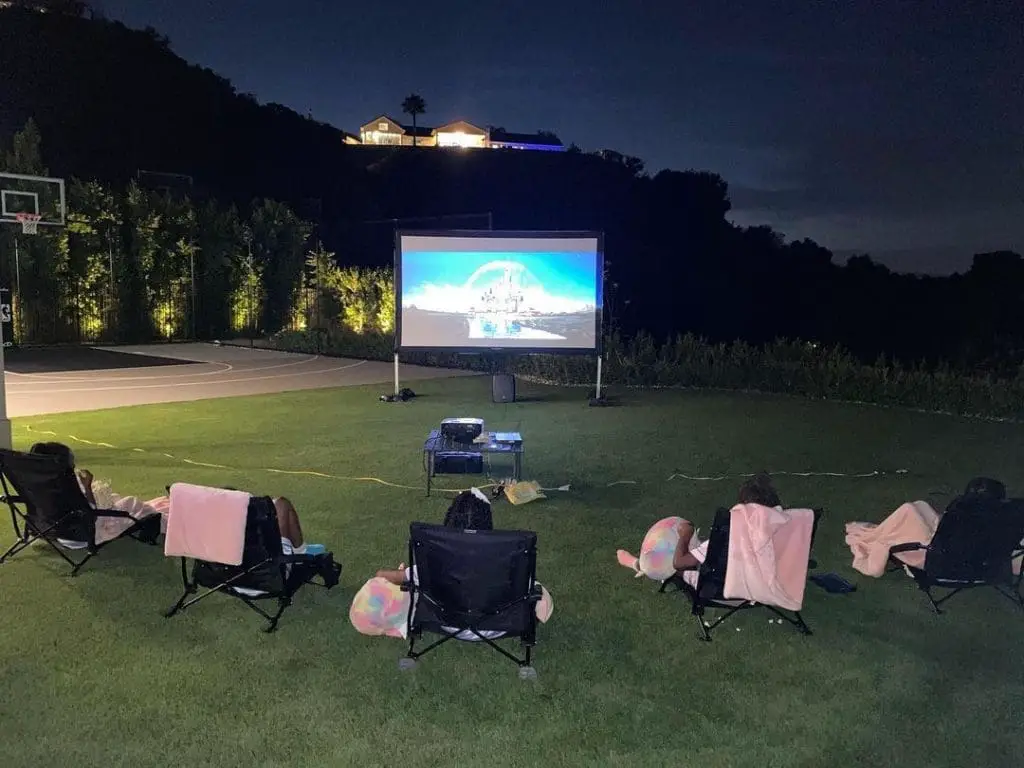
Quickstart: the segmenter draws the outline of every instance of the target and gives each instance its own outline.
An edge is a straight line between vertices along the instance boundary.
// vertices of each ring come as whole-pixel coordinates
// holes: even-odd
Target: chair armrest
[[[125,518],[134,520],[137,519],[133,517],[128,513],[120,510],[106,509],[97,509],[89,511],[97,517],[104,517]]]
[[[19,504],[24,504],[25,502],[23,498],[17,495],[5,495],[0,497],[0,501],[8,503]]]
[[[900,544],[890,548],[890,553],[898,553],[914,551],[925,549],[929,548],[921,543],[917,542],[915,543],[908,543]]]
[[[324,552],[315,554],[305,554],[295,553],[282,556],[284,561],[291,564],[312,564],[324,561],[333,557],[333,552]]]

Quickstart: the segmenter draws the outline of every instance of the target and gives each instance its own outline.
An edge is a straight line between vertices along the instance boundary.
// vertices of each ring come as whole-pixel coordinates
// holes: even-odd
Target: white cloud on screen
[[[402,302],[403,308],[415,307],[421,309],[431,311],[459,313],[467,313],[476,309],[482,310],[483,306],[480,299],[480,290],[463,286],[445,285],[436,285],[427,283],[422,285],[416,292],[404,295]],[[547,314],[568,314],[594,310],[593,302],[585,302],[551,295],[542,289],[527,289],[522,290],[523,299],[522,306],[524,310]]]

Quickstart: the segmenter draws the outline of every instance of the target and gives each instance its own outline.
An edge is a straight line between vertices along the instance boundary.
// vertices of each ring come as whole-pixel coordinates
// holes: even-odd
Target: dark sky
[[[719,172],[729,183],[737,223],[769,223],[791,238],[812,237],[837,252],[867,251],[896,269],[940,273],[967,268],[974,252],[1006,248],[1024,252],[1024,0],[821,0],[683,0],[529,1],[344,2],[333,0],[100,0],[105,13],[132,26],[152,25],[169,37],[177,54],[213,69],[262,100],[279,102],[350,131],[383,112],[401,119],[400,100],[414,90],[427,100],[426,125],[460,118],[526,132],[548,129],[586,149],[611,148],[646,159],[649,170],[698,168]]]

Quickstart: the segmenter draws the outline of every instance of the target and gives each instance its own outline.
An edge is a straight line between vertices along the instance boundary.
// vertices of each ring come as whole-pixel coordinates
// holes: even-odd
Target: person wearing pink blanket
[[[88,470],[76,468],[74,453],[67,445],[57,442],[41,442],[33,445],[29,452],[33,454],[54,456],[75,471],[76,477],[83,494],[93,508],[117,510],[129,514],[131,519],[107,516],[101,516],[96,520],[95,544],[101,544],[118,537],[138,521],[151,516],[165,514],[169,507],[169,500],[165,495],[145,502],[134,496],[123,496],[113,492],[107,484],[98,482]],[[58,543],[66,549],[83,549],[89,546],[87,542],[67,539],[57,539]]]
[[[708,541],[700,542],[695,540],[695,531],[691,522],[684,520],[679,525],[680,537],[673,560],[673,565],[687,583],[695,588],[698,576],[697,568],[704,562],[706,556]],[[738,496],[738,504],[757,504],[767,507],[781,507],[782,503],[769,474],[761,471],[740,485]]]
[[[846,524],[846,542],[853,556],[852,568],[865,575],[880,578],[885,572],[891,548],[901,544],[919,543],[928,546],[937,529],[942,516],[925,501],[916,501],[903,504],[880,523],[852,522]],[[963,506],[997,504],[1006,500],[1006,488],[1000,481],[977,476],[968,483],[963,494],[953,499],[947,507],[947,512]],[[924,567],[925,550],[917,550],[903,553],[898,556],[904,564],[919,568]],[[1013,563],[1014,573],[1020,573],[1021,562],[1017,557]]]
[[[89,504],[96,509],[114,509],[128,513],[133,519],[110,517],[101,517],[97,520],[96,543],[100,544],[113,539],[120,535],[138,520],[155,515],[161,515],[164,521],[162,527],[166,527],[166,515],[170,506],[169,497],[165,495],[144,502],[134,496],[123,496],[112,491],[106,483],[98,482],[89,470],[76,467],[74,454],[68,445],[57,442],[35,443],[30,449],[30,453],[57,457],[74,470],[80,487]],[[280,530],[284,554],[316,554],[325,550],[322,545],[306,544],[296,508],[288,498],[276,496],[273,500]],[[87,542],[59,539],[58,543],[68,549],[83,549],[88,546]]]
[[[678,517],[679,521],[676,526],[677,541],[673,553],[671,567],[675,569],[675,577],[680,577],[689,585],[695,587],[698,575],[698,568],[705,560],[708,542],[699,540],[693,522]],[[738,490],[738,504],[757,504],[768,507],[781,507],[781,501],[767,472],[760,472],[744,482]],[[652,549],[638,557],[623,549],[617,550],[616,555],[619,564],[634,571],[639,576],[645,574],[660,581],[673,576],[672,572],[665,572],[668,563],[661,564],[660,558],[656,564],[648,561],[648,567],[657,565],[656,577],[644,569],[642,558],[650,556],[650,552],[656,551],[659,545],[655,542]],[[659,526],[673,518],[664,518],[648,531],[648,537],[661,534],[655,533]],[[644,547],[648,547],[648,538],[645,537]]]

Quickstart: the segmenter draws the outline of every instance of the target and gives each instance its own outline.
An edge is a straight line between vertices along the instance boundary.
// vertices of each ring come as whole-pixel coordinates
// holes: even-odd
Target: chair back
[[[930,581],[998,584],[1012,581],[1012,557],[1024,536],[1024,499],[1003,500],[980,497],[959,497],[949,504],[927,549],[924,571]]]
[[[528,632],[535,624],[534,604],[529,599],[535,576],[537,535],[526,531],[466,531],[425,523],[412,523],[410,527],[410,565],[416,573],[411,628],[439,631],[441,627],[469,628],[518,634]]]
[[[728,562],[728,550],[730,534],[730,510],[720,507],[716,512],[710,533],[705,558],[699,569],[697,588],[698,597],[703,600],[723,600],[726,573]]]
[[[243,557],[241,565],[227,565],[196,560],[193,570],[193,579],[202,586],[212,588],[231,580],[230,586],[262,591],[274,596],[285,593],[285,576],[282,562],[283,554],[280,531],[273,499],[267,497],[251,497],[247,513]]]
[[[79,484],[73,468],[54,456],[0,449],[0,472],[5,496],[18,496],[22,501],[23,517],[32,527],[41,532],[59,523],[46,537],[92,542],[95,530],[95,517],[91,515],[92,509]]]
[[[719,508],[716,512],[709,539],[705,559],[699,570],[697,593],[701,600],[724,600],[724,592],[729,553],[731,514],[729,509]],[[810,544],[813,547],[823,510],[815,508]]]

